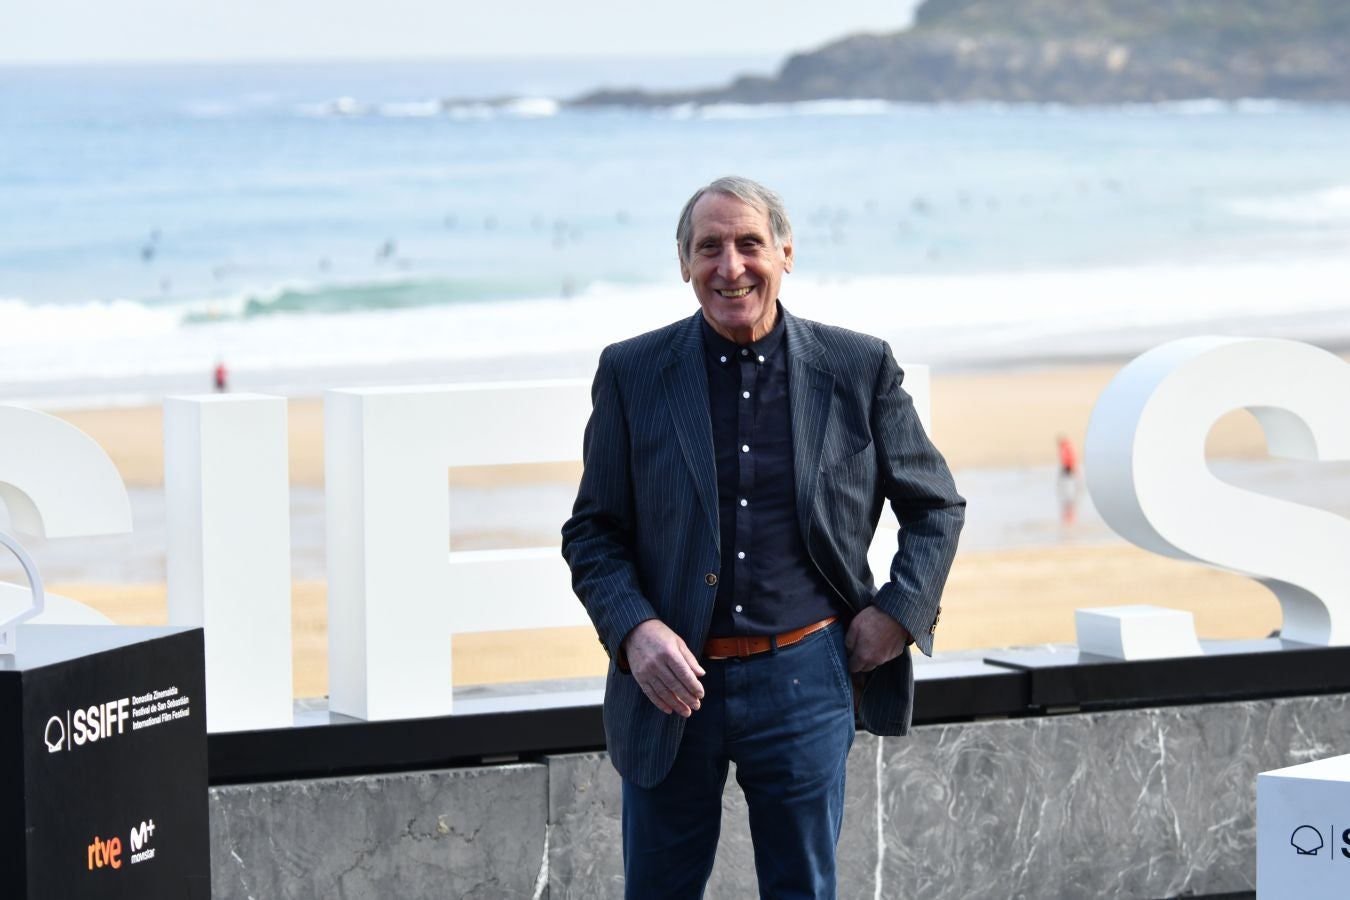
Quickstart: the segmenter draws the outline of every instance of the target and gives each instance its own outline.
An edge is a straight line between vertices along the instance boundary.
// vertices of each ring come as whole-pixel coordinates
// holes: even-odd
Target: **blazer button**
[[[709,573],[705,575],[705,581],[707,585],[711,586],[715,586],[718,582],[718,576],[714,573]]]

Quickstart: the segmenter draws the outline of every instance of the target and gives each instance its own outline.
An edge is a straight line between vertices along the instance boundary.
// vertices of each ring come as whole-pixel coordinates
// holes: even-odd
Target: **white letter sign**
[[[0,405],[0,498],[16,531],[50,539],[124,533],[132,530],[130,504],[123,480],[105,451],[90,437],[62,419],[21,407]],[[11,538],[3,543],[18,556],[31,584],[29,589],[0,584],[0,653],[14,653],[14,629],[20,622],[40,617],[45,604],[38,569],[18,542]],[[46,595],[46,601],[58,600],[39,621],[106,621],[102,616],[67,599]],[[15,612],[15,592],[28,595]]]
[[[325,450],[328,544],[330,709],[368,720],[444,715],[452,712],[451,637],[454,631],[546,627],[587,623],[583,607],[571,600],[569,574],[556,548],[538,551],[479,551],[462,560],[451,557],[447,475],[450,467],[577,460],[590,401],[585,381],[561,381],[410,388],[376,388],[328,391],[325,402]]]
[[[170,624],[204,627],[208,727],[211,732],[286,727],[293,725],[289,505],[286,400],[248,393],[165,399],[164,412],[168,606]]]
[[[1205,463],[1205,440],[1216,420],[1235,409],[1248,409],[1260,422],[1272,457],[1324,461],[1350,459],[1350,366],[1329,352],[1294,341],[1199,336],[1171,342],[1145,353],[1126,366],[1105,389],[1092,413],[1085,445],[1087,483],[1093,501],[1107,523],[1125,538],[1146,549],[1173,558],[1197,561],[1257,578],[1277,595],[1283,611],[1283,639],[1317,645],[1350,645],[1350,522],[1332,513],[1240,489],[1217,479]]]

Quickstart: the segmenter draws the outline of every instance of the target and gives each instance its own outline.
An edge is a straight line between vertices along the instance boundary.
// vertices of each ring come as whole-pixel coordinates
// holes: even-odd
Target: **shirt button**
[[[727,357],[724,355],[720,357],[720,362],[724,365],[727,361]]]
[[[758,356],[758,362],[761,363],[761,364],[765,362],[765,357],[761,355],[762,356]]]
[[[740,352],[742,356],[746,356],[749,354],[749,350],[744,348],[742,348]]]
[[[716,585],[718,581],[718,576],[714,573],[709,573],[705,575],[705,581],[707,585],[712,586]]]
[[[750,448],[749,447],[747,443],[746,445],[742,445],[741,449],[743,453],[748,453]]]
[[[751,394],[747,391],[746,391],[742,393],[742,397],[745,399],[749,399]]]
[[[744,551],[739,551],[737,554],[737,558],[740,559],[744,559],[746,555]]]
[[[743,607],[740,605],[736,605],[734,609],[736,613],[740,613],[743,611]]]
[[[740,500],[740,506],[744,507],[748,506],[748,500],[744,498]]]

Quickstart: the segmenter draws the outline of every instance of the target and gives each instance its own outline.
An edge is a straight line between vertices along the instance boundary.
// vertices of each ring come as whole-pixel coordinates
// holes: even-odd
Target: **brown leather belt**
[[[832,616],[801,628],[772,636],[753,636],[717,637],[709,638],[705,644],[702,656],[706,659],[717,660],[745,657],[768,652],[776,647],[781,648],[792,645],[837,621],[838,616]]]

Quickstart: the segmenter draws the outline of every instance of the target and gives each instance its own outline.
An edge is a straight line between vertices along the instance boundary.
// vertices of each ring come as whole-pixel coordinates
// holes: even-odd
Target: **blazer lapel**
[[[809,544],[814,498],[817,486],[824,440],[828,425],[833,394],[833,375],[818,364],[825,353],[810,331],[799,319],[783,311],[785,318],[787,346],[790,361],[788,386],[790,402],[797,512],[798,522],[804,540]]]
[[[708,385],[705,364],[700,351],[702,346],[699,319],[701,312],[694,315],[671,343],[662,372],[662,382],[680,448],[692,475],[697,493],[720,554],[720,533],[717,499],[716,464],[708,402]]]

